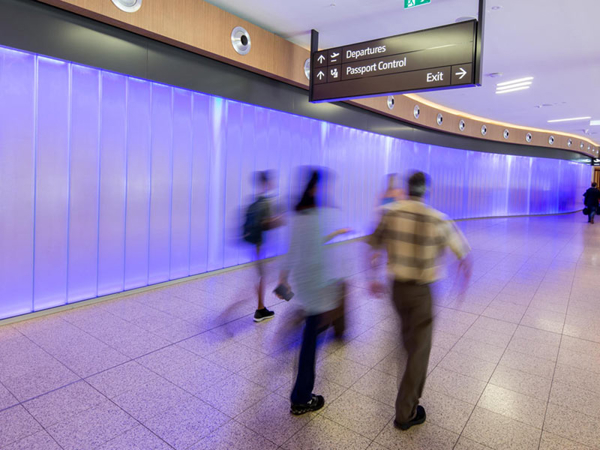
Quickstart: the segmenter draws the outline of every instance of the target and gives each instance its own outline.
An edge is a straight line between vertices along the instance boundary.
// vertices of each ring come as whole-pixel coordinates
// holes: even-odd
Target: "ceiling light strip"
[[[513,88],[502,90],[496,91],[496,94],[503,94],[511,92],[519,91],[528,89],[531,87],[529,86],[522,86],[520,87]]]
[[[498,83],[497,86],[505,86],[517,83],[533,80],[535,78],[533,77],[527,77],[523,78],[510,81],[502,82],[503,83]]]
[[[503,86],[501,87],[497,86],[495,90],[500,91],[513,88],[524,86],[528,86],[532,84],[531,82],[521,82],[523,83],[518,83],[513,85]]]
[[[549,120],[546,122],[550,123],[553,123],[566,122],[584,120],[591,119],[590,115],[585,117],[579,117],[560,119],[555,119]]]

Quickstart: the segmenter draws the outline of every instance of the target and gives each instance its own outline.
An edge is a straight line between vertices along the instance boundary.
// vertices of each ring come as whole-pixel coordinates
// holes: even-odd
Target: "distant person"
[[[327,329],[331,322],[333,312],[340,307],[342,293],[332,271],[335,261],[327,261],[328,250],[325,244],[339,235],[349,232],[348,228],[326,233],[333,228],[335,210],[325,205],[324,195],[325,179],[323,170],[312,170],[308,183],[295,209],[295,213],[291,221],[291,232],[290,247],[280,275],[280,284],[290,289],[288,278],[291,272],[293,280],[293,289],[302,307],[305,318],[305,326],[299,359],[297,378],[291,394],[291,414],[298,415],[321,409],[325,402],[323,396],[313,394],[315,380],[315,365],[318,334]]]
[[[255,182],[257,186],[257,195],[255,201],[247,208],[245,220],[243,228],[243,239],[254,247],[253,251],[253,255],[256,259],[256,264],[258,275],[257,290],[258,304],[254,316],[254,322],[260,322],[274,317],[274,312],[267,309],[264,304],[265,288],[265,269],[264,256],[263,252],[266,232],[281,225],[282,221],[280,216],[275,216],[273,212],[272,200],[268,193],[274,189],[274,177],[272,172],[268,171],[262,171],[255,174]]]
[[[388,174],[387,177],[387,182],[386,189],[382,195],[379,202],[379,206],[386,208],[390,205],[394,203],[402,198],[402,190],[398,188],[398,174]]]
[[[369,243],[374,250],[386,248],[388,256],[388,269],[393,279],[392,300],[401,321],[403,345],[408,355],[406,368],[400,384],[396,402],[395,427],[406,430],[425,421],[426,412],[419,402],[424,387],[432,342],[432,297],[430,285],[440,277],[438,259],[446,247],[450,248],[460,261],[459,267],[465,276],[464,282],[470,277],[471,265],[467,256],[470,250],[468,243],[453,221],[424,203],[424,198],[427,188],[427,176],[421,172],[417,172],[408,179],[408,189],[409,199],[395,203],[384,215],[375,231],[369,238]],[[371,293],[380,294],[386,292],[385,284],[374,280],[371,284]],[[375,271],[375,258],[371,258],[371,271]]]
[[[588,213],[588,223],[594,224],[594,220],[595,216],[598,212],[600,197],[600,190],[598,190],[596,182],[593,182],[588,190],[584,194],[584,203],[589,212]]]

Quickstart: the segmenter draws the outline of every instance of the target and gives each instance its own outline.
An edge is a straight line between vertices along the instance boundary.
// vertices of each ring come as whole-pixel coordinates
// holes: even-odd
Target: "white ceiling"
[[[513,124],[580,134],[600,144],[600,126],[589,126],[589,120],[561,123],[547,123],[551,119],[587,116],[600,121],[600,39],[597,33],[597,26],[600,15],[600,0],[487,0],[486,20],[484,42],[483,72],[487,74],[501,72],[503,76],[496,78],[485,76],[481,87],[423,93],[423,97],[439,104],[468,113]],[[404,10],[404,0],[207,0],[215,5],[309,49],[311,28],[320,31],[320,48],[328,48],[453,23],[458,17],[477,16],[478,0],[432,0],[431,4]],[[531,89],[500,95],[495,94],[495,84],[527,76],[534,76]]]

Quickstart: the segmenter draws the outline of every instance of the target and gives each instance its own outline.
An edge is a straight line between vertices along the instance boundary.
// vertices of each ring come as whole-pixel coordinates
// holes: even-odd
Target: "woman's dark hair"
[[[315,189],[319,183],[321,178],[321,173],[317,170],[313,170],[310,177],[306,187],[300,200],[296,206],[295,209],[297,212],[316,207],[317,205]]]

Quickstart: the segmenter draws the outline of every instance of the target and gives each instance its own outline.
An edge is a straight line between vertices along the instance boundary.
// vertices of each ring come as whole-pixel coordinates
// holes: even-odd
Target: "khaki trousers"
[[[408,356],[405,371],[400,384],[396,404],[396,422],[403,423],[409,421],[414,415],[424,388],[432,342],[432,302],[430,286],[404,282],[394,281],[392,295],[392,299],[401,321],[403,345]]]

